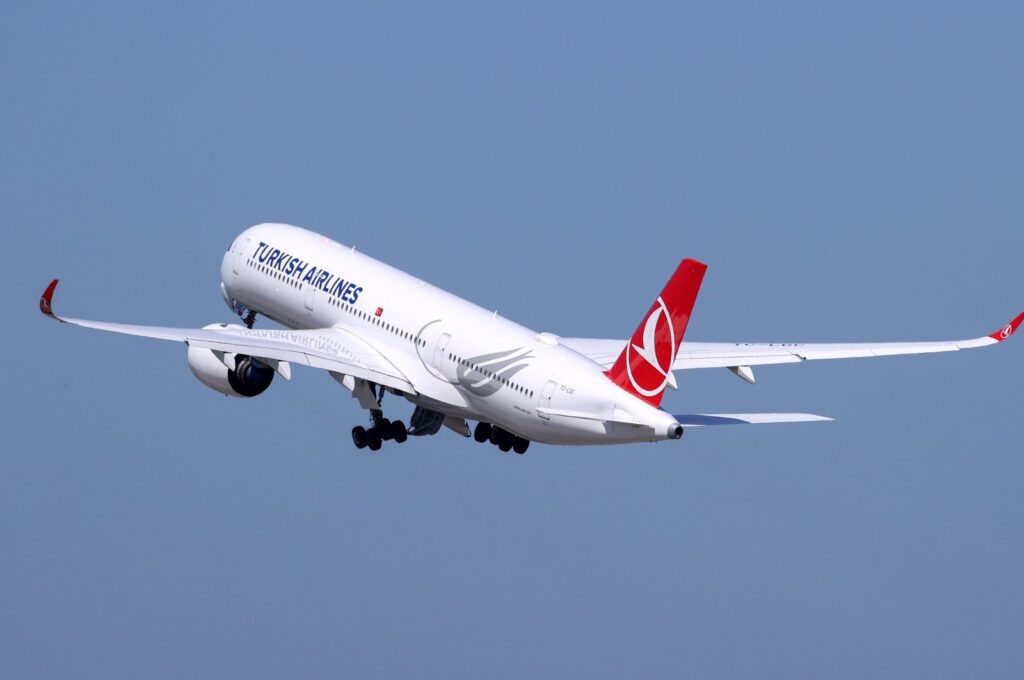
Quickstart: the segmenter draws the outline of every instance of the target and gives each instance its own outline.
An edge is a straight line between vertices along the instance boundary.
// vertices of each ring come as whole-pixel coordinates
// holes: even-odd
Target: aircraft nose
[[[222,271],[228,271],[232,265],[232,262],[235,255],[235,246],[233,243],[232,247],[225,251],[222,257]]]
[[[232,299],[227,289],[226,283],[222,280],[220,284],[220,292],[225,303],[228,307],[234,311],[234,304]]]

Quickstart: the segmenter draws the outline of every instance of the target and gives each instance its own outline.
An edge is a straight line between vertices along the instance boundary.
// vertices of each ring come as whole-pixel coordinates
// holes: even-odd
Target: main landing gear
[[[372,451],[377,451],[381,448],[383,441],[392,440],[400,444],[405,442],[408,437],[408,432],[404,423],[400,420],[391,421],[384,417],[381,409],[375,409],[370,411],[372,424],[370,428],[359,426],[354,427],[352,431],[353,442],[357,449],[368,448]]]
[[[384,441],[392,440],[400,444],[406,441],[410,432],[401,420],[392,421],[384,417],[382,409],[380,408],[385,390],[383,386],[379,387],[371,384],[373,392],[373,398],[376,402],[377,408],[370,408],[371,427],[367,428],[362,426],[357,426],[352,429],[353,442],[357,449],[367,448],[373,451],[378,451]]]
[[[518,454],[524,454],[530,445],[530,441],[521,437],[515,435],[501,428],[485,422],[480,422],[476,427],[474,433],[474,439],[480,443],[489,442],[495,445],[503,452],[507,452],[511,450]]]

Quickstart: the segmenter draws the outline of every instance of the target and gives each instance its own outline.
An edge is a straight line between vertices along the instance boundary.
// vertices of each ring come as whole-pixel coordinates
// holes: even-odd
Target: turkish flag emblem
[[[378,307],[375,312],[375,316],[380,317],[382,316],[383,312],[384,311],[382,307]]]

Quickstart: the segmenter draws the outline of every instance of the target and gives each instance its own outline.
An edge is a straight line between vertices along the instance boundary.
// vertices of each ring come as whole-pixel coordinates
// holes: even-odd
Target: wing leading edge
[[[43,314],[66,324],[116,333],[185,343],[190,346],[251,356],[276,362],[288,362],[341,373],[411,393],[417,392],[407,378],[375,348],[357,336],[340,328],[330,328],[300,331],[235,327],[190,329],[121,324],[60,317],[54,313],[52,299],[59,280],[54,279],[40,298],[40,309]]]
[[[949,352],[995,345],[1011,337],[1024,321],[1024,312],[999,330],[988,335],[966,340],[930,342],[848,343],[722,343],[682,342],[673,364],[673,370],[704,368],[733,368],[747,366],[792,363],[814,360],[858,358]],[[625,340],[579,338],[563,338],[559,342],[607,368],[614,362],[625,345]]]

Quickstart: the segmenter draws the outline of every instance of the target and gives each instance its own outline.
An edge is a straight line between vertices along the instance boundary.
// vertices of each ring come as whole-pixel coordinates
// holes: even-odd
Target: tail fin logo
[[[679,348],[687,329],[707,266],[697,260],[683,259],[626,344],[615,362],[606,373],[607,377],[620,388],[655,407],[659,405],[666,387],[675,385],[672,371]]]
[[[1012,324],[1008,324],[1000,333],[1001,338],[1004,339],[1008,338],[1012,334],[1014,329]]]
[[[670,379],[677,349],[676,334],[670,313],[663,299],[659,296],[657,303],[652,309],[644,323],[642,337],[642,347],[631,342],[628,344],[625,366],[630,383],[637,393],[646,397],[655,397],[663,392]],[[659,347],[662,351],[660,357]]]

